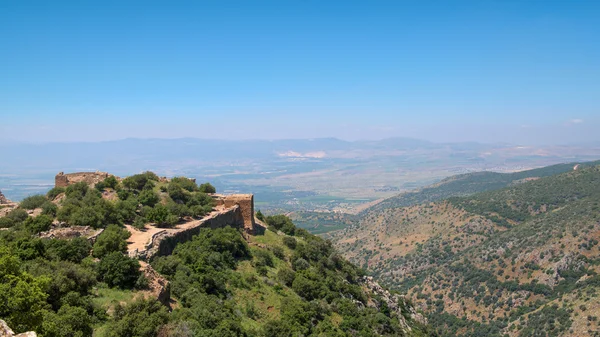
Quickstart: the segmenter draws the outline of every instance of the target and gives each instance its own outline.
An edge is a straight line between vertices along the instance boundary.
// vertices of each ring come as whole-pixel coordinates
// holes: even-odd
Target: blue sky
[[[600,1],[157,1],[15,1],[0,1],[0,139],[43,141],[107,140],[130,137],[279,138],[339,137],[345,139],[373,139],[396,136],[414,137],[439,141],[527,142],[532,143],[600,141],[600,108]]]

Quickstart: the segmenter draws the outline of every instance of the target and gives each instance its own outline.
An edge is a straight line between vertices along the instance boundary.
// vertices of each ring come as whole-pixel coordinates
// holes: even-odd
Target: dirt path
[[[132,234],[127,241],[128,245],[128,252],[132,252],[136,250],[142,251],[146,249],[146,245],[150,243],[153,235],[159,232],[175,233],[186,230],[190,228],[193,228],[199,225],[209,218],[214,217],[227,211],[228,209],[221,207],[217,207],[216,209],[201,219],[186,222],[179,224],[172,228],[159,228],[148,224],[144,230],[139,230],[130,225],[125,225],[126,229]]]

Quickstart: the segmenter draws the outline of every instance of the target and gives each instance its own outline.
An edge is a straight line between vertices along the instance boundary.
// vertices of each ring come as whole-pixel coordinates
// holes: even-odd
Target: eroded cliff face
[[[405,333],[412,331],[411,325],[408,321],[412,321],[422,325],[427,325],[427,319],[420,313],[413,306],[404,296],[390,293],[389,291],[380,286],[381,285],[372,278],[374,277],[366,276],[360,281],[369,294],[370,293],[378,297],[378,299],[372,298],[369,301],[367,305],[379,310],[382,306],[383,301],[389,309],[395,313],[398,318],[401,325],[405,331]]]

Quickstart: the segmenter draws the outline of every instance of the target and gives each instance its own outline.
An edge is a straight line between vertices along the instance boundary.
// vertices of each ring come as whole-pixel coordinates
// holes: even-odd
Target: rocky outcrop
[[[0,337],[37,337],[36,333],[31,331],[18,334],[15,334],[10,328],[5,321],[1,320],[0,321]]]
[[[0,190],[0,205],[8,204],[11,203],[3,194]]]
[[[361,279],[362,286],[370,293],[378,298],[371,298],[367,304],[367,306],[380,309],[383,301],[391,311],[395,312],[399,320],[401,326],[408,332],[412,331],[410,321],[423,325],[427,325],[427,320],[422,314],[417,312],[415,308],[410,304],[404,296],[393,294],[379,285],[373,278],[374,277],[366,276]]]
[[[61,172],[55,176],[55,187],[66,187],[75,183],[84,182],[92,187],[103,180],[112,175],[105,172],[98,172],[81,172],[66,174],[63,172]]]
[[[141,270],[144,275],[148,281],[148,286],[149,290],[153,297],[166,306],[170,306],[170,285],[169,281],[157,272],[148,264],[144,262],[141,262]]]

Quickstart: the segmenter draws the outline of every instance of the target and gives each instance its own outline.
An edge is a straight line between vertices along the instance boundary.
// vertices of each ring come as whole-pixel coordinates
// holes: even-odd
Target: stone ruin
[[[243,226],[246,232],[250,234],[256,233],[256,224],[254,218],[254,202],[252,194],[236,194],[230,195],[212,194],[212,196],[215,200],[217,208],[218,207],[230,208],[238,204],[243,218]],[[70,173],[66,174],[63,172],[58,173],[55,177],[55,187],[66,187],[75,183],[84,182],[92,187],[96,184],[113,175],[106,172],[95,171],[97,172],[84,172]],[[169,182],[170,178],[162,177],[160,179],[161,182]],[[191,181],[196,182],[196,179],[190,178]],[[119,180],[121,178],[114,176]]]
[[[106,172],[95,171],[97,172],[81,172],[65,174],[64,172],[61,172],[55,176],[55,187],[66,187],[75,183],[84,182],[92,187],[93,187],[98,183],[102,181],[112,175]]]

